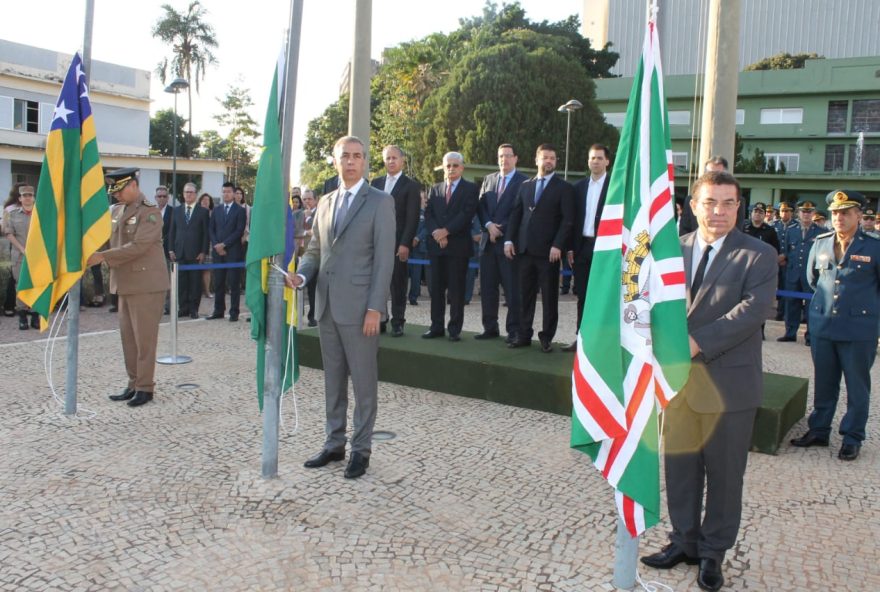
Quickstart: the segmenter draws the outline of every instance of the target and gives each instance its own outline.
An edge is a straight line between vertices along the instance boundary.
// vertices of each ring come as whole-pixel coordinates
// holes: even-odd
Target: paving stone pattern
[[[353,481],[342,478],[343,462],[312,471],[302,467],[303,460],[320,449],[323,437],[323,373],[304,367],[294,395],[284,398],[278,479],[261,479],[262,422],[254,394],[254,349],[247,322],[187,321],[179,323],[179,353],[193,356],[193,364],[158,367],[156,400],[136,410],[106,398],[124,385],[121,352],[114,316],[103,308],[83,312],[83,330],[106,331],[80,337],[79,418],[66,418],[49,391],[42,366],[45,345],[35,331],[18,332],[12,319],[0,321],[0,350],[4,359],[0,410],[0,590],[280,590],[609,591],[616,520],[612,492],[585,456],[568,448],[570,418],[382,383],[377,429],[395,432],[395,439],[375,443],[368,475]],[[835,459],[841,439],[835,434],[830,448],[803,450],[784,445],[778,456],[750,455],[742,527],[737,546],[728,554],[724,568],[729,590],[872,590],[880,587],[876,540],[880,540],[880,460],[876,412],[860,459],[850,464]],[[767,323],[766,370],[810,377],[809,351],[801,344],[776,344],[780,324]],[[695,590],[696,568],[683,565],[666,573],[641,567],[642,578],[659,580],[678,590]],[[642,538],[641,552],[652,552],[664,544],[669,525],[664,506],[664,521]],[[573,339],[574,302],[565,296],[561,305],[560,344]],[[55,349],[53,379],[63,392],[65,344],[60,340]],[[466,330],[480,330],[477,298],[466,310]],[[411,322],[427,322],[428,300],[407,310]],[[161,328],[160,354],[168,351],[168,325]],[[175,388],[182,383],[198,384],[194,391]],[[402,339],[419,339],[413,330]]]

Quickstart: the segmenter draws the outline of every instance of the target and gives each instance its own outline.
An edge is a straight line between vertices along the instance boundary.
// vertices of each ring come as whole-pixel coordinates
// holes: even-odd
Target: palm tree
[[[192,0],[185,13],[180,13],[168,4],[162,5],[163,15],[152,28],[153,36],[171,45],[173,56],[165,58],[159,63],[156,72],[164,85],[171,69],[171,77],[184,77],[190,84],[188,89],[189,127],[190,138],[192,134],[192,86],[199,92],[199,82],[204,79],[206,66],[218,63],[211,50],[218,46],[213,26],[204,21],[207,12],[198,0]],[[191,156],[191,146],[187,146],[187,156]]]

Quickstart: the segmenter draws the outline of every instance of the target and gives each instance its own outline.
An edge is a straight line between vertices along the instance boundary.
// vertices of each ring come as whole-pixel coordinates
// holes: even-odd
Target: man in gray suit
[[[325,376],[326,438],[322,451],[304,463],[306,468],[317,468],[345,458],[348,378],[351,374],[355,401],[351,456],[344,474],[345,478],[357,478],[364,474],[369,464],[372,434],[377,410],[378,354],[379,327],[385,313],[394,263],[395,230],[396,224],[392,196],[365,183],[366,157],[364,143],[356,137],[347,136],[339,139],[333,147],[334,162],[340,181],[338,189],[319,200],[312,227],[312,237],[295,276],[288,276],[287,282],[290,287],[300,287],[309,282],[316,281],[316,308]]]
[[[756,410],[762,400],[762,344],[761,325],[772,312],[777,278],[776,249],[736,229],[740,199],[740,187],[734,176],[724,172],[708,172],[699,178],[693,188],[691,206],[697,218],[698,230],[681,237],[687,287],[688,309],[687,317],[692,363],[689,379],[680,393],[671,400],[665,412],[665,464],[668,508],[672,527],[669,544],[659,552],[641,559],[644,564],[666,570],[680,563],[699,564],[698,586],[705,590],[718,590],[724,583],[721,567],[726,550],[735,544],[741,516],[743,478]],[[705,515],[701,522],[704,484],[706,488]]]

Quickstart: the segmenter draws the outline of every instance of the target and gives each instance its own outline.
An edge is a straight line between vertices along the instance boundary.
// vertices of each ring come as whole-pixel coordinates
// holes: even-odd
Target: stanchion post
[[[158,363],[167,365],[176,364],[184,364],[192,361],[192,357],[188,356],[179,356],[177,353],[177,334],[178,312],[178,263],[172,262],[169,305],[170,319],[171,356],[162,356],[157,359]]]
[[[284,282],[282,274],[271,265],[269,269],[268,285],[269,289],[266,316],[267,345],[264,384],[262,468],[262,478],[267,479],[276,478],[278,474],[278,455],[280,399],[282,388],[282,354],[285,333],[283,292]]]
[[[618,516],[615,549],[614,571],[612,584],[619,590],[633,590],[636,584],[639,537],[631,537],[623,521]]]

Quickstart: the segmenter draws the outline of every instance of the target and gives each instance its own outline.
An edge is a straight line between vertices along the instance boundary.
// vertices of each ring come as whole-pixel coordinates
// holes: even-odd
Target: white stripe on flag
[[[646,386],[646,390],[630,425],[624,441],[608,473],[608,481],[615,488],[636,451],[644,429],[650,418],[652,409],[655,404],[653,374],[652,369],[651,378]],[[624,380],[624,392],[631,397],[636,387],[645,362],[634,357]]]
[[[611,417],[621,428],[625,428],[626,424],[625,409],[614,393],[592,365],[583,351],[582,339],[578,339],[578,365],[581,370],[582,379],[593,389],[602,405]],[[572,386],[572,394],[573,406],[578,419],[584,428],[594,441],[600,441],[611,437],[595,420],[592,415],[582,403],[578,394],[576,386],[576,379],[573,375]]]
[[[633,508],[633,521],[637,535],[641,535],[646,529],[644,517],[644,507],[634,500],[632,500]],[[621,491],[615,489],[615,502],[619,516],[623,517],[625,514],[624,502],[625,496]]]

